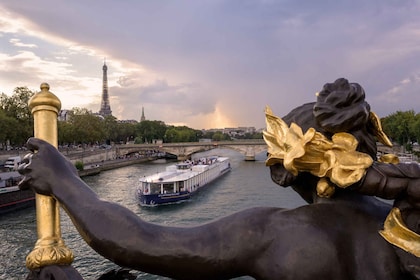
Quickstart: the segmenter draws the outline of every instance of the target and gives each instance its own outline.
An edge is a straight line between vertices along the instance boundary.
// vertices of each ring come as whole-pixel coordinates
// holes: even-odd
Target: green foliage
[[[75,138],[73,135],[73,127],[71,123],[64,121],[58,121],[58,142],[62,144],[63,143],[72,143],[76,142],[75,139]]]
[[[260,132],[257,132],[253,133],[246,133],[242,136],[235,136],[236,139],[263,139],[263,134]]]
[[[133,141],[136,143],[151,143],[155,140],[162,140],[165,142],[196,142],[203,138],[208,138],[217,141],[231,140],[230,136],[221,132],[210,132],[204,133],[200,130],[196,130],[185,126],[168,126],[164,122],[156,120],[152,121],[146,120],[138,123],[120,122],[113,116],[102,117],[95,114],[85,108],[74,108],[68,112],[68,121],[58,121],[58,141],[60,145],[69,144],[101,144],[106,142],[123,143],[127,141]],[[28,106],[29,99],[36,93],[31,91],[26,87],[16,87],[11,97],[3,93],[0,96],[0,148],[8,143],[13,146],[19,146],[24,144],[33,134],[33,118]],[[243,135],[239,138],[252,139],[262,138],[260,133]],[[416,135],[420,135],[420,130],[419,128]]]
[[[410,124],[410,128],[411,132],[415,137],[415,142],[418,142],[419,144],[420,138],[420,114],[416,114],[414,121]]]
[[[225,134],[221,131],[209,131],[205,133],[200,133],[202,134],[198,137],[201,138],[212,139],[212,141],[230,141],[231,139],[231,137],[227,134]]]
[[[118,140],[119,137],[118,124],[116,117],[112,116],[106,116],[103,121],[103,125],[104,135],[107,140],[112,141],[114,142]]]
[[[409,152],[412,148],[412,144],[420,139],[420,114],[416,114],[412,109],[408,111],[398,111],[386,117],[381,119],[382,124],[384,132],[394,141],[401,145],[404,145]]]
[[[105,129],[104,122],[100,117],[93,114],[86,109],[74,108],[73,109],[70,114],[68,122],[58,122],[58,139],[59,143],[89,143],[104,142],[106,138],[106,133]]]
[[[84,169],[84,163],[80,161],[76,161],[75,164],[76,169],[80,171],[83,171]]]
[[[201,135],[201,131],[196,130],[185,126],[181,126],[177,127],[172,126],[167,129],[164,137],[165,141],[166,142],[170,143],[191,142],[197,142],[199,138],[197,138]]]
[[[6,112],[4,110],[0,109],[0,143],[6,143],[8,140],[13,142],[17,141],[18,137],[16,127],[18,127],[18,121],[14,118],[7,116]]]
[[[98,143],[113,142],[117,143],[124,142],[124,143],[128,140],[133,140],[136,135],[136,125],[131,123],[119,123],[116,118],[112,116],[107,116],[104,118],[95,114],[94,114],[86,109],[74,108],[70,111],[69,121],[59,121],[58,125],[59,143],[63,144],[76,143]]]
[[[136,134],[138,138],[140,138],[139,142],[144,143],[151,143],[153,140],[158,139],[164,139],[167,127],[165,123],[161,121],[152,121],[146,120],[137,124],[136,130]]]
[[[0,96],[0,144],[9,141],[12,146],[19,146],[24,144],[28,138],[33,135],[33,120],[28,105],[29,99],[36,93],[31,91],[26,87],[16,87],[14,90],[13,95],[9,96],[3,93]]]
[[[111,141],[118,142],[120,142],[133,141],[136,136],[136,124],[130,123],[118,123],[116,127],[116,133],[114,137],[110,137]]]
[[[230,140],[230,136],[221,132],[222,131],[216,131],[213,135],[211,139],[214,141],[221,141]]]
[[[259,133],[254,133],[251,135],[251,139],[263,139],[263,133],[261,132],[257,132]]]
[[[21,120],[25,120],[26,121],[32,118],[31,113],[28,106],[29,99],[36,93],[31,91],[26,87],[15,87],[14,91],[12,96],[7,96],[6,94],[2,93],[0,97],[0,108],[4,110],[8,116]]]

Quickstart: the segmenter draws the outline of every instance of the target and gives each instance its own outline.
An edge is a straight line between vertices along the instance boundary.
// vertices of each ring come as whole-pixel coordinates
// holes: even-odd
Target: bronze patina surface
[[[78,176],[75,168],[54,146],[40,139],[32,138],[28,140],[27,147],[32,153],[26,157],[19,170],[24,176],[20,188],[31,188],[40,194],[53,196],[69,215],[84,240],[97,252],[120,266],[177,279],[228,279],[245,275],[260,279],[306,280],[313,279],[355,280],[364,279],[394,280],[399,279],[420,279],[420,260],[413,254],[389,243],[379,234],[392,207],[398,208],[406,228],[411,232],[419,234],[420,168],[417,164],[391,164],[379,162],[376,157],[376,139],[386,138],[371,111],[362,86],[339,78],[333,83],[326,84],[317,96],[316,102],[304,104],[280,119],[287,125],[276,128],[267,128],[268,136],[278,146],[282,146],[276,133],[291,129],[294,137],[299,137],[300,147],[284,146],[286,152],[294,149],[293,157],[278,155],[284,152],[269,144],[269,162],[272,180],[281,186],[293,187],[309,204],[292,210],[273,207],[258,207],[241,211],[202,225],[190,227],[171,227],[145,222],[132,212],[117,204],[101,200]],[[361,159],[360,164],[354,165],[341,158],[344,152]],[[379,200],[375,196],[395,200],[393,207]],[[349,181],[343,173],[350,165],[349,174],[358,174]],[[324,163],[324,152],[332,151],[326,161],[329,165]],[[306,149],[309,145],[317,147],[315,153]],[[321,188],[329,198],[317,195]],[[334,173],[334,168],[338,168],[338,177]],[[345,136],[336,139],[337,134]],[[291,160],[284,164],[286,158]]]

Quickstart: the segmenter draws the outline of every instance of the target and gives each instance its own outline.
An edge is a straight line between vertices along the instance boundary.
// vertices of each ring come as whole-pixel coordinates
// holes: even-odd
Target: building
[[[63,121],[68,122],[70,119],[71,115],[73,115],[73,111],[72,110],[68,110],[65,109],[61,110],[60,110],[58,114],[58,121]]]
[[[99,113],[99,115],[103,116],[103,117],[112,115],[112,112],[110,106],[108,90],[107,75],[107,66],[105,61],[104,60],[103,71],[103,81],[102,94],[101,107]]]

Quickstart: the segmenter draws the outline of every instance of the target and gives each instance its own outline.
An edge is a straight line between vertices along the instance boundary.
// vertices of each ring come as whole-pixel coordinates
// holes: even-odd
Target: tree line
[[[384,131],[392,141],[400,145],[404,146],[407,151],[412,151],[413,144],[419,143],[420,137],[420,114],[413,111],[415,110],[409,110],[407,111],[398,111],[387,116],[381,119],[382,125]]]
[[[66,121],[58,121],[58,141],[60,146],[68,145],[87,144],[104,144],[133,142],[138,144],[145,143],[151,143],[156,140],[161,140],[166,143],[187,142],[196,142],[203,138],[211,139],[214,141],[232,140],[230,136],[219,131],[213,132],[205,132],[184,126],[176,126],[168,125],[161,121],[157,120],[145,120],[141,122],[121,122],[112,116],[101,117],[84,108],[73,108],[69,113]],[[29,109],[28,104],[29,100],[36,93],[25,87],[16,87],[11,96],[2,93],[0,97],[0,149],[5,149],[11,147],[22,147],[29,137],[33,136],[33,118]],[[262,138],[262,133],[244,134],[242,138]]]
[[[114,116],[101,117],[84,108],[73,108],[67,121],[58,121],[58,140],[60,145],[79,144],[125,143],[128,141],[136,143],[151,143],[155,140],[161,140],[166,143],[187,142],[196,142],[205,137],[214,141],[223,141],[232,140],[231,136],[220,131],[213,131],[205,132],[184,126],[172,126],[158,120],[147,120],[140,122],[120,122]],[[28,138],[33,136],[33,118],[28,106],[29,99],[36,93],[25,87],[16,87],[11,96],[1,93],[0,98],[0,149],[4,149],[8,146],[17,147],[22,147]],[[420,114],[412,110],[395,112],[381,119],[384,132],[390,137],[393,142],[404,146],[407,151],[411,151],[413,144],[420,142]],[[261,133],[249,133],[239,137],[247,139],[262,139]]]

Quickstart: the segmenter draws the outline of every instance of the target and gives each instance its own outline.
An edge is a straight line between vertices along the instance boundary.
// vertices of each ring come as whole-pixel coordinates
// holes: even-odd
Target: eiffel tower
[[[108,91],[107,74],[107,70],[106,61],[104,61],[103,70],[103,83],[102,96],[101,107],[99,113],[99,115],[105,116],[109,116],[112,115],[112,112],[110,107]]]

